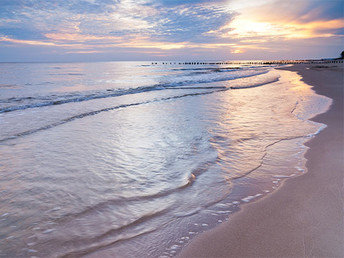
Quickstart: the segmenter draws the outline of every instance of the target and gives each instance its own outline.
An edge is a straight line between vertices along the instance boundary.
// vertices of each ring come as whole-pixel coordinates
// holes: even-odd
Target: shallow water
[[[304,143],[325,126],[308,120],[313,116],[326,110],[331,102],[328,98],[317,95],[292,72],[277,70],[273,67],[231,66],[158,65],[130,62],[110,62],[106,63],[40,64],[0,64],[0,256],[27,256],[102,255],[134,257],[141,256],[173,256],[195,235],[224,221],[243,204],[260,198],[277,188],[285,178],[305,173]]]

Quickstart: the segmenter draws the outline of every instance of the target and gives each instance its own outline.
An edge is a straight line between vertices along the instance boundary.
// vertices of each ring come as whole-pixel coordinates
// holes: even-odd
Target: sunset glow
[[[49,1],[42,5],[42,0],[37,0],[29,5],[19,1],[6,1],[1,3],[0,42],[0,58],[7,61],[41,59],[81,60],[91,55],[98,60],[108,59],[121,60],[153,60],[162,57],[172,59],[187,59],[191,58],[206,59],[229,59],[233,58],[248,59],[301,58],[322,56],[329,57],[336,55],[340,51],[343,44],[344,32],[343,3],[339,0],[326,1],[312,0],[303,0],[291,5],[280,0],[252,1],[185,1],[143,0],[139,1],[125,0],[120,2],[96,0],[95,1],[75,0],[68,5],[58,1]],[[261,49],[266,49],[263,56]]]

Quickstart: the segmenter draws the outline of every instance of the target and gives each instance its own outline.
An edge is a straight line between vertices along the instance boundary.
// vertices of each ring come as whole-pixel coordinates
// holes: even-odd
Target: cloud
[[[303,0],[295,1],[273,0],[252,1],[246,0],[234,0],[229,3],[230,6],[240,9],[238,11],[246,16],[246,17],[251,16],[260,21],[273,20],[283,22],[292,22],[305,23],[317,20],[330,20],[343,18],[344,12],[343,0]],[[258,3],[260,4],[252,5],[254,3]]]
[[[163,57],[187,54],[191,56],[198,55],[207,56],[222,51],[228,55],[232,53],[238,56],[259,54],[261,49],[268,53],[276,53],[282,44],[307,44],[297,41],[301,39],[324,43],[321,39],[325,38],[332,42],[338,48],[339,43],[343,36],[344,21],[342,0],[302,0],[296,1],[272,0],[184,0],[71,0],[67,1],[55,0],[0,0],[0,47],[24,49],[26,45],[31,48],[35,47],[35,52],[41,45],[43,55],[48,55],[54,51],[59,54],[68,53],[91,55],[96,55],[113,53],[122,58],[127,52],[129,56],[140,53],[144,53]],[[16,53],[7,49],[7,53]]]
[[[300,13],[298,17],[300,22],[310,22],[316,20],[325,20],[325,21],[343,18],[344,12],[344,5],[342,0],[329,0],[325,1],[321,0],[308,0],[306,5],[303,11],[301,12]]]
[[[23,11],[28,10],[34,11],[35,10],[57,10],[62,9],[69,12],[76,14],[82,14],[89,13],[87,14],[98,13],[103,13],[112,12],[116,10],[116,6],[121,0],[71,0],[67,1],[53,0],[1,0],[2,14],[3,16],[6,12],[10,16]]]
[[[5,35],[12,38],[32,40],[36,40],[45,39],[45,36],[41,33],[31,28],[21,28],[13,27],[15,28],[7,27],[0,27],[0,35]]]
[[[339,35],[341,30],[344,26],[343,7],[342,1],[336,0],[325,1],[315,0],[306,0],[293,2],[278,0],[267,0],[259,5],[252,6],[244,0],[242,0],[237,11],[240,13],[233,22],[224,27],[232,30],[222,33],[222,37],[228,37],[253,40],[255,39],[260,40],[265,39],[264,41],[278,38],[282,41],[295,38],[319,38],[323,37],[327,38]]]
[[[228,23],[235,17],[235,13],[225,8],[212,5],[185,5],[169,8],[163,8],[159,10],[159,14],[155,17],[148,19],[155,24],[153,28],[154,32],[151,36],[154,38],[175,42],[185,41],[205,43],[217,36],[208,34],[207,32],[216,30]]]
[[[24,1],[18,0],[6,1],[1,3],[7,14],[2,14],[2,18],[12,19],[12,22],[0,24],[0,34],[18,39],[43,39],[43,35],[54,33],[81,34],[85,36],[120,36],[128,38],[141,37],[149,37],[156,41],[181,42],[188,41],[201,43],[213,39],[214,35],[206,34],[207,32],[216,30],[233,19],[234,13],[230,10],[214,4],[204,3],[208,1],[184,1],[182,5],[180,1],[158,1],[150,2],[146,1],[116,0],[73,0],[69,1],[47,0]]]
[[[147,2],[148,4],[159,5],[167,7],[182,5],[192,5],[212,3],[213,4],[220,4],[225,2],[225,0],[211,0],[213,1],[205,0],[182,0],[184,1],[176,0],[153,0]]]

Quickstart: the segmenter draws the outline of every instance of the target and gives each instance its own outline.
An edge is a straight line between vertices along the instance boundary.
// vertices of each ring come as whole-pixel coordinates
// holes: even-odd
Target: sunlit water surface
[[[134,257],[174,256],[193,236],[231,218],[230,214],[239,209],[240,205],[261,198],[278,187],[285,178],[296,176],[305,172],[304,143],[325,126],[307,119],[326,110],[332,102],[328,98],[317,95],[294,73],[264,66],[194,65],[152,65],[148,63],[120,62],[106,63],[0,64],[0,256],[65,256],[98,255]]]

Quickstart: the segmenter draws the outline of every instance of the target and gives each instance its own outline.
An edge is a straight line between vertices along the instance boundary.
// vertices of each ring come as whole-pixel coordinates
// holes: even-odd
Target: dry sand
[[[197,237],[181,252],[180,257],[344,257],[344,235],[343,210],[344,196],[343,181],[344,177],[343,150],[344,143],[343,116],[343,92],[344,86],[343,73],[343,66],[337,67],[318,67],[314,65],[295,65],[286,69],[298,72],[306,83],[314,86],[314,90],[319,94],[327,96],[334,100],[329,111],[312,119],[328,125],[322,132],[306,144],[311,149],[306,153],[308,173],[298,177],[286,180],[279,190],[267,197],[255,203],[249,204],[231,218],[229,222],[224,224]]]

